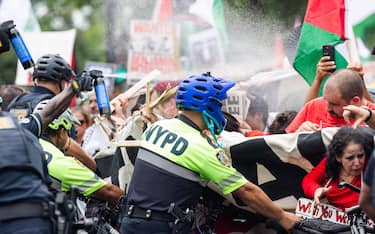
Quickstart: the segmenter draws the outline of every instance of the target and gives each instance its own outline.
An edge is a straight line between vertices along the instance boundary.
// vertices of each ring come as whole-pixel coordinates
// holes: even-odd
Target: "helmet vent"
[[[206,78],[197,78],[196,80],[201,82],[205,82],[206,84],[207,80]]]
[[[197,86],[194,88],[200,91],[207,91],[207,88],[202,86]]]
[[[60,66],[64,66],[64,64],[62,62],[58,61],[55,62]]]
[[[213,87],[218,90],[219,90],[219,91],[223,89],[223,86],[219,85],[214,85]]]
[[[193,95],[193,98],[200,100],[204,100],[203,99],[202,97],[197,95]]]

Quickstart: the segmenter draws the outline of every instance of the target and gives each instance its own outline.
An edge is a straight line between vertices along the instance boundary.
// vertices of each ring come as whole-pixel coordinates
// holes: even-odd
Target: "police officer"
[[[27,94],[26,93],[19,96],[12,100],[6,110],[14,113],[21,119],[28,115],[32,113],[36,106],[39,102],[46,99],[50,99],[62,91],[68,84],[70,79],[74,74],[74,73],[70,66],[61,56],[53,54],[46,54],[38,59],[34,69],[33,75],[33,79],[35,86],[32,92]]]
[[[207,74],[187,78],[180,83],[176,96],[177,107],[182,111],[178,118],[157,121],[145,131],[142,143],[138,153],[127,197],[126,214],[122,221],[121,230],[122,234],[143,233],[192,233],[192,213],[187,210],[194,208],[204,187],[210,181],[216,184],[224,194],[232,194],[258,213],[275,220],[288,231],[298,219],[294,214],[286,212],[274,204],[266,194],[257,186],[248,181],[234,168],[215,138],[224,128],[226,121],[221,111],[222,101],[227,98],[226,92],[236,84],[232,81],[213,77]]]
[[[51,216],[49,204],[53,199],[52,195],[48,192],[46,184],[47,180],[47,170],[43,152],[36,136],[40,136],[42,132],[52,120],[62,113],[70,104],[74,95],[81,91],[92,90],[92,82],[90,76],[73,81],[76,85],[71,85],[61,93],[50,100],[45,109],[25,117],[20,124],[14,116],[6,112],[0,112],[0,174],[1,178],[0,183],[0,227],[1,233],[52,233],[50,218]]]
[[[55,189],[66,192],[70,190],[73,187],[77,188],[79,192],[86,196],[93,196],[100,199],[105,200],[113,204],[117,204],[124,192],[118,187],[110,183],[106,182],[97,175],[91,170],[80,163],[70,155],[64,155],[63,149],[66,144],[66,141],[69,141],[68,132],[71,128],[74,122],[79,122],[74,117],[70,110],[67,110],[48,125],[43,137],[39,139],[40,144],[45,152],[45,156],[47,161],[48,169],[49,174],[58,182],[58,188],[56,185]]]

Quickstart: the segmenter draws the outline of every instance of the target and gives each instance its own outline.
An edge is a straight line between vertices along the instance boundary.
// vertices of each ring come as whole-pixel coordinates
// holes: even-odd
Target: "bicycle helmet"
[[[201,112],[207,126],[212,134],[220,134],[226,124],[226,120],[221,110],[222,106],[221,102],[227,98],[226,92],[235,85],[234,81],[213,77],[208,72],[207,74],[191,76],[181,82],[176,93],[176,105],[179,110],[187,109]]]
[[[69,131],[72,127],[73,124],[77,124],[80,125],[80,121],[75,118],[70,109],[67,109],[57,118],[48,125],[49,128],[53,130],[57,130],[61,127],[62,127],[67,131]]]
[[[60,56],[55,54],[46,54],[38,59],[36,64],[34,68],[33,77],[33,81],[37,78],[39,78],[59,82],[63,80],[69,81],[71,77],[75,75],[69,64]]]
[[[73,124],[77,124],[80,125],[80,121],[79,120],[75,118],[70,109],[67,109],[57,118],[48,125],[49,128],[54,130],[58,130],[60,126],[64,127],[68,132],[72,127]],[[42,111],[48,103],[49,99],[48,100],[44,100],[39,103],[38,104],[35,108],[33,112],[33,113]]]

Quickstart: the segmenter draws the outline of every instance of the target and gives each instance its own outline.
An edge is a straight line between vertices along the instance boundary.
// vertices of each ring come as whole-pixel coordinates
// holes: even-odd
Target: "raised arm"
[[[92,91],[92,78],[89,76],[85,76],[83,77],[77,77],[71,82],[69,86],[60,93],[50,100],[46,106],[41,110],[37,112],[41,118],[41,130],[42,132],[47,128],[48,124],[52,121],[67,109],[71,103],[72,99],[74,95],[78,94],[82,91]]]
[[[314,80],[310,87],[308,92],[305,98],[305,104],[311,100],[319,96],[319,91],[325,77],[330,75],[331,73],[330,71],[336,68],[335,62],[334,61],[330,61],[330,57],[328,56],[323,56],[319,61],[317,65],[316,71],[316,75]]]

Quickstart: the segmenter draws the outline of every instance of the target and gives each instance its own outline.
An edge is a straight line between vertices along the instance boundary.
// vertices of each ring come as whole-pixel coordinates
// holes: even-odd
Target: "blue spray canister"
[[[91,70],[90,73],[89,71],[90,75],[94,80],[94,86],[96,95],[96,99],[99,111],[101,116],[107,116],[111,114],[111,110],[110,105],[108,93],[106,87],[104,80],[104,78],[101,71],[97,70]]]
[[[18,58],[20,61],[24,69],[27,69],[34,66],[34,62],[19,32],[15,27],[16,26],[12,20],[11,21],[7,21],[2,24],[2,28],[3,27],[8,29],[9,38]]]

